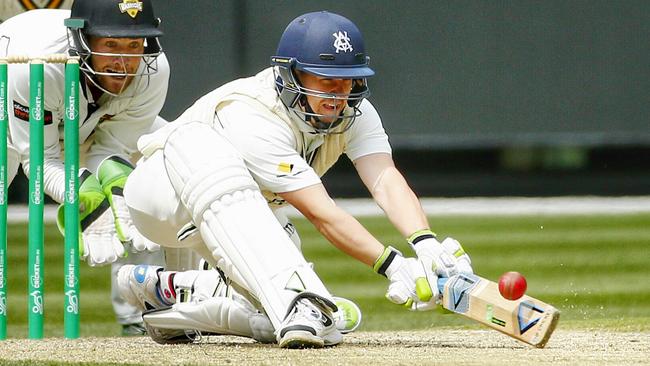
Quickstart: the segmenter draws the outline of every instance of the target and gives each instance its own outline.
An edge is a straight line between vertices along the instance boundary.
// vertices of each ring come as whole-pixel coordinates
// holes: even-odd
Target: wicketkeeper
[[[0,24],[0,56],[28,56],[35,57],[52,54],[64,54],[80,57],[79,118],[80,122],[79,141],[81,148],[80,193],[80,217],[82,256],[92,267],[113,263],[113,304],[119,322],[124,325],[124,334],[143,333],[140,311],[120,298],[114,284],[117,271],[122,263],[162,263],[162,255],[158,246],[141,235],[133,224],[123,198],[124,182],[134,168],[129,161],[137,151],[136,142],[140,136],[162,126],[165,121],[156,119],[165,101],[169,76],[169,65],[157,39],[163,34],[158,28],[159,20],[154,15],[151,0],[128,2],[120,0],[75,0],[71,10],[32,10],[13,17]],[[64,107],[64,66],[60,64],[45,64],[44,135],[45,146],[43,179],[45,193],[59,203],[63,202],[65,187],[65,174],[60,145]],[[13,180],[20,164],[29,177],[29,65],[12,63],[9,68],[8,103],[9,107],[8,168],[8,185]],[[57,221],[63,231],[63,210],[61,205]],[[119,259],[126,255],[125,248],[133,252],[128,259]]]

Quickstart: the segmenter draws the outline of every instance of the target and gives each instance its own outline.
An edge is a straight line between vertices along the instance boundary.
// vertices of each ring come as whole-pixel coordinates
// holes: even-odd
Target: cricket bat
[[[502,297],[499,291],[497,283],[473,274],[461,274],[446,278],[439,278],[438,286],[442,294],[442,304],[444,308],[472,319],[499,331],[507,335],[538,348],[543,348],[547,343],[559,320],[560,312],[554,307],[532,297],[525,295],[516,300],[508,300]]]

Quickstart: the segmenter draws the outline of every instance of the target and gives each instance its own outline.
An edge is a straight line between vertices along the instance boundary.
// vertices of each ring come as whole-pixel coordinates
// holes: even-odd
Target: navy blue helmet
[[[347,130],[361,113],[358,108],[360,102],[370,94],[367,85],[366,78],[373,76],[375,72],[368,66],[370,58],[366,55],[364,41],[360,31],[355,24],[343,16],[325,11],[304,14],[293,20],[287,27],[281,37],[276,54],[271,57],[271,65],[276,66],[276,87],[283,104],[295,113],[318,133],[341,133]],[[306,89],[300,83],[294,71],[302,71],[319,77],[335,79],[353,79],[352,93],[341,95]],[[323,116],[312,111],[305,99],[308,95],[347,101],[347,107],[337,121],[330,123],[323,122],[318,119]]]

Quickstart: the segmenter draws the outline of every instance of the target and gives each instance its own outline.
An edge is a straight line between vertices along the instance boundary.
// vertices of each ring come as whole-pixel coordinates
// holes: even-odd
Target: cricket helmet
[[[343,16],[325,11],[304,14],[291,21],[282,35],[275,55],[271,57],[271,65],[275,66],[276,78],[276,88],[283,103],[287,108],[295,113],[316,132],[324,134],[345,132],[361,113],[358,106],[370,93],[365,79],[374,75],[374,71],[369,66],[369,57],[366,55],[364,41],[360,31],[354,23]],[[335,79],[353,79],[353,88],[349,94],[335,94],[303,88],[294,71],[302,71],[319,77]],[[319,120],[323,116],[312,111],[306,100],[307,95],[346,101],[348,106],[334,123],[326,123]]]
[[[92,55],[130,57],[142,57],[145,65],[141,72],[134,74],[123,73],[127,76],[149,76],[157,71],[156,58],[162,51],[158,38],[164,34],[159,28],[160,19],[155,17],[152,0],[74,0],[71,9],[70,18],[65,20],[65,25],[68,29],[68,41],[71,54],[81,56],[81,69],[93,80],[99,73],[94,70],[89,62]],[[128,54],[102,54],[94,52],[90,49],[88,37],[119,38],[142,38],[146,41],[144,53],[140,55]]]

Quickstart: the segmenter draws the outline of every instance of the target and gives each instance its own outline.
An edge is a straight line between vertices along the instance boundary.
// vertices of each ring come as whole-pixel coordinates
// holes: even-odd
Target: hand
[[[472,274],[473,270],[471,266],[471,260],[468,254],[464,250],[457,240],[447,237],[441,244],[445,252],[455,257],[457,273]],[[411,310],[420,311],[426,311],[436,309],[440,303],[441,293],[435,301],[424,301],[414,302],[411,307]]]
[[[471,260],[468,254],[464,250],[460,243],[456,240],[452,238],[448,237],[443,240],[441,244],[446,252],[456,258],[456,265],[458,273],[469,274],[473,274],[473,269],[471,265]]]
[[[116,156],[110,156],[103,161],[100,165],[97,174],[103,191],[108,199],[114,219],[115,230],[120,241],[131,248],[135,252],[151,252],[160,250],[160,246],[144,237],[137,229],[133,223],[123,193],[123,189],[127,178],[134,168],[128,161]]]
[[[449,277],[458,273],[457,262],[456,258],[446,250],[444,246],[438,242],[434,234],[429,230],[418,231],[407,240],[414,250],[419,260],[422,261],[430,275],[435,276],[436,282],[438,276]]]
[[[438,277],[449,277],[459,273],[473,273],[470,259],[458,241],[451,238],[447,238],[441,243],[438,242],[434,234],[429,230],[423,230],[411,236],[408,240],[409,243],[415,251],[425,270],[427,281],[438,293],[437,285]],[[413,303],[414,310],[422,311],[429,310],[436,308],[440,300],[438,294],[430,299],[421,299],[424,301]]]
[[[160,250],[160,246],[143,236],[137,229],[133,223],[121,189],[114,189],[111,196],[112,202],[111,207],[114,219],[114,224],[118,238],[123,243],[131,248],[133,252],[154,252]]]
[[[89,222],[85,228],[82,225],[82,231],[81,240],[83,247],[81,254],[81,258],[86,260],[90,266],[99,266],[109,264],[114,262],[119,258],[125,256],[125,250],[123,245],[118,238],[115,229],[113,217],[107,201],[106,203],[95,210],[93,214],[96,218]]]
[[[400,252],[391,247],[387,247],[382,255],[376,262],[373,268],[378,273],[386,276],[390,281],[386,296],[389,301],[406,307],[412,310],[420,310],[424,307],[421,306],[422,302],[438,298],[439,293],[436,283],[427,281],[426,272],[423,264],[420,260],[413,258],[404,258]]]
[[[102,191],[98,180],[86,169],[80,169],[80,176],[79,201],[80,205],[79,224],[79,233],[80,257],[88,262],[89,266],[99,266],[111,263],[125,255],[123,244],[118,239],[115,231],[112,214],[110,210],[108,200]],[[60,232],[65,234],[64,211],[64,204],[58,208],[57,222]]]

